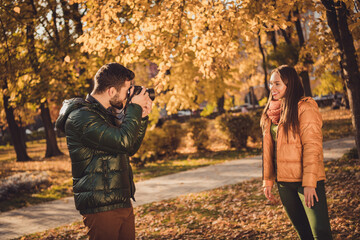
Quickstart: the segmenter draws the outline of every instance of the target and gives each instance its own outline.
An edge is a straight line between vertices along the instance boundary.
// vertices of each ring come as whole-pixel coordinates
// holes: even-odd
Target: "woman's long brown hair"
[[[287,65],[282,65],[272,71],[271,75],[274,73],[278,73],[281,79],[287,87],[285,94],[282,101],[282,111],[281,115],[280,120],[283,124],[286,136],[288,137],[288,133],[290,129],[294,134],[299,132],[298,106],[298,102],[304,95],[304,90],[302,84],[298,75],[295,69]],[[269,99],[264,109],[261,119],[260,124],[264,132],[265,124],[265,119],[267,118],[266,114],[272,99],[272,95],[270,91]]]

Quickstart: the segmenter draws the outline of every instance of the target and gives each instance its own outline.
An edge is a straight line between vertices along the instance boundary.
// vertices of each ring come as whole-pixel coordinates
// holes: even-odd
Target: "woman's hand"
[[[314,187],[304,187],[304,194],[305,202],[306,206],[310,208],[314,206],[314,196],[317,202],[319,201],[318,198],[316,191]]]
[[[267,199],[272,202],[275,202],[275,199],[271,192],[272,190],[272,186],[265,186],[264,189],[264,193]]]

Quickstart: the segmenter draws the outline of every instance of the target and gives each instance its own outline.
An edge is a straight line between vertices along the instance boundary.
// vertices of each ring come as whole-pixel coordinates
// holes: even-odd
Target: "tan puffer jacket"
[[[302,187],[316,187],[318,181],[325,180],[325,173],[323,159],[322,136],[322,118],[316,102],[310,97],[305,97],[300,100],[298,104],[298,115],[300,127],[300,134],[295,134],[289,133],[288,142],[284,130],[283,126],[280,122],[278,129],[277,142],[277,168],[275,173],[273,158],[274,154],[274,142],[270,132],[271,120],[267,117],[265,124],[263,135],[263,186],[272,186],[275,180],[285,182],[302,182]]]

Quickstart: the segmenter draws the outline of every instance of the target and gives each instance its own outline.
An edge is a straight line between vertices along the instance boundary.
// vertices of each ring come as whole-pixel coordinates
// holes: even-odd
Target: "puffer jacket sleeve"
[[[147,127],[148,123],[148,117],[142,119],[140,127],[137,138],[132,148],[129,152],[129,156],[133,156],[138,150],[140,147],[146,132]]]
[[[83,122],[83,125],[81,126],[82,132],[81,140],[85,146],[99,150],[116,153],[122,152],[127,153],[131,152],[137,139],[140,128],[142,114],[142,110],[141,106],[134,104],[129,104],[124,120],[120,127],[113,126],[109,124],[97,113],[85,110],[82,110],[79,115]]]
[[[303,102],[299,108],[300,137],[302,146],[303,155],[302,157],[303,161],[302,168],[303,166],[302,187],[317,187],[317,176],[319,171],[320,161],[322,161],[321,155],[323,154],[322,145],[322,118],[316,103]]]
[[[269,120],[263,132],[263,152],[262,156],[263,172],[263,187],[269,186],[273,186],[274,183],[276,178],[274,163],[273,159],[274,155],[274,143],[271,136],[270,129],[270,123]]]

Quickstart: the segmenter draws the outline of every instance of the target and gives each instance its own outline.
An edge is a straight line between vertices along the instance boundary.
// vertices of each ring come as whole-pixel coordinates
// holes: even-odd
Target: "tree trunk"
[[[25,146],[25,142],[24,144],[23,139],[21,136],[21,132],[15,120],[14,112],[13,108],[9,105],[9,97],[4,94],[3,95],[3,100],[6,117],[10,132],[10,133],[16,154],[18,162],[29,161],[32,159],[28,156]]]
[[[83,29],[82,22],[81,20],[82,16],[79,11],[79,4],[77,3],[73,3],[75,4],[70,5],[71,11],[72,9],[72,14],[71,16],[73,21],[74,21],[76,29],[76,33],[78,34],[78,37],[82,35],[83,33]]]
[[[254,92],[254,88],[252,87],[251,86],[249,90],[250,96],[250,102],[252,105],[252,109],[255,109],[257,100]]]
[[[290,27],[285,28],[287,29],[280,29],[281,32],[284,38],[285,42],[289,45],[291,45],[292,44],[291,37],[292,28]],[[291,12],[289,12],[287,20],[290,21],[291,21]]]
[[[347,88],[345,79],[347,78],[346,75],[343,62],[344,62],[344,55],[343,57],[344,51],[343,46],[341,42],[340,35],[336,11],[335,12],[334,2],[332,1],[323,1],[323,5],[328,9],[327,14],[327,18],[328,24],[333,34],[334,38],[337,43],[340,50],[340,56],[341,58],[339,62],[340,67],[341,71],[341,75],[343,82],[344,89],[344,93],[346,108],[350,109],[349,97],[347,92]]]
[[[309,96],[312,97],[310,82],[310,80],[309,76],[308,71],[303,71],[301,72],[300,72],[299,76],[301,77],[304,89],[305,95],[305,96]]]
[[[271,32],[267,32],[268,37],[269,37],[274,49],[274,52],[276,52],[277,48],[277,43],[276,38],[275,31],[269,31]]]
[[[69,8],[68,1],[64,0],[60,0],[61,5],[63,13],[64,23],[64,45],[65,45],[69,44],[70,36],[70,22],[71,12]]]
[[[224,106],[225,100],[224,94],[223,96],[218,99],[217,103],[218,113],[220,114],[225,112]]]
[[[41,114],[45,130],[46,136],[46,151],[45,158],[60,155],[64,154],[58,149],[56,137],[53,125],[51,119],[49,110],[47,106],[47,102],[40,104]],[[34,36],[35,32],[34,23],[32,20],[27,23],[26,30],[27,44],[28,56],[30,60],[31,66],[35,74],[40,77],[41,82],[45,81],[40,71],[40,66],[35,46],[35,40]]]
[[[284,38],[285,42],[289,45],[293,44],[291,42],[291,40],[289,34],[285,31],[287,30],[281,29],[281,32]]]
[[[348,98],[347,89],[345,84],[344,82],[343,91],[343,97],[344,101],[343,99],[343,104],[345,104],[345,108],[348,109],[350,109],[349,96]]]
[[[265,95],[267,98],[270,94],[270,91],[267,80],[267,71],[266,62],[266,58],[263,47],[262,48],[260,33],[258,33],[258,42],[260,51],[262,55],[262,62],[264,73],[264,81],[265,91]],[[274,51],[275,49],[275,44],[274,46]]]
[[[25,127],[23,125],[22,120],[20,115],[19,118],[19,126],[21,141],[23,144],[26,150],[27,146],[26,145],[26,139],[27,141],[26,136]]]
[[[59,150],[57,143],[56,135],[54,129],[51,119],[50,114],[50,112],[47,106],[47,102],[43,103],[41,103],[40,107],[41,111],[41,115],[45,130],[46,138],[46,151],[45,158],[62,155],[64,154]]]
[[[323,5],[326,7],[327,11],[326,11],[328,23],[329,26],[339,47],[342,64],[343,64],[345,81],[349,100],[350,107],[352,112],[352,123],[355,129],[356,133],[356,144],[359,157],[360,157],[360,73],[355,49],[354,45],[354,41],[351,33],[349,30],[347,22],[347,11],[345,3],[339,1],[335,4],[333,0],[322,0]]]
[[[300,20],[300,15],[298,9],[296,9],[295,11],[294,9],[294,14],[297,18],[297,20],[295,22],[296,29],[299,41],[300,48],[302,48],[305,42],[305,41],[304,37]],[[309,96],[312,97],[310,81],[309,75],[307,70],[305,70],[301,72],[299,74],[302,80],[303,85],[305,93],[305,96]],[[305,62],[304,65],[306,64]]]

